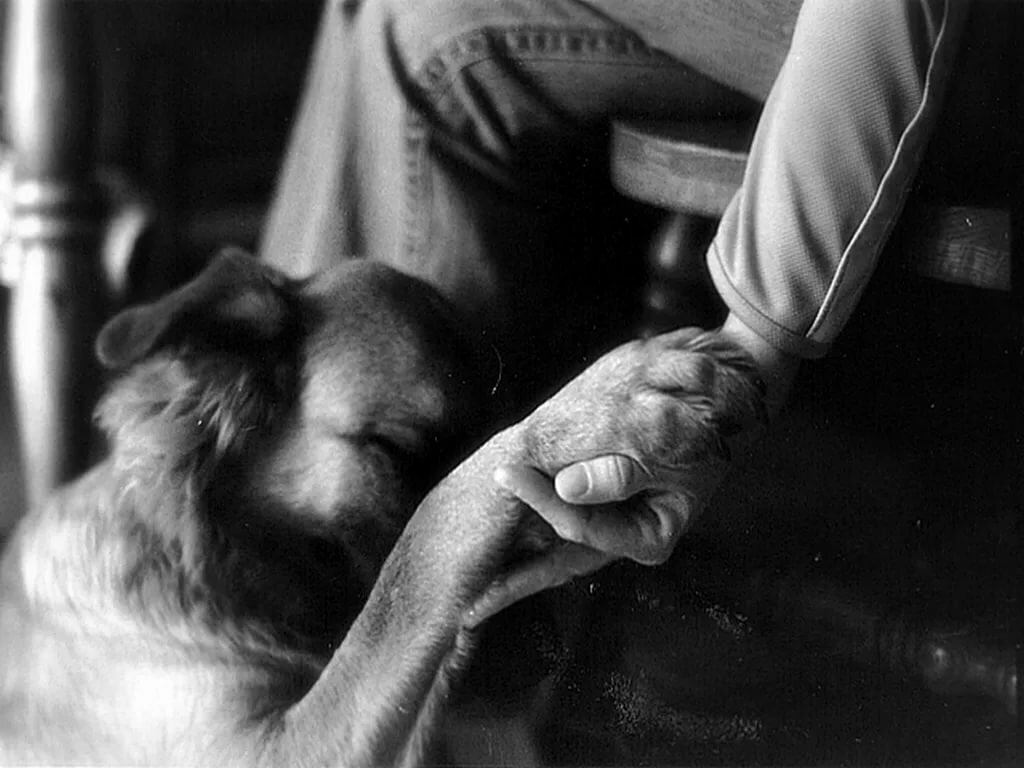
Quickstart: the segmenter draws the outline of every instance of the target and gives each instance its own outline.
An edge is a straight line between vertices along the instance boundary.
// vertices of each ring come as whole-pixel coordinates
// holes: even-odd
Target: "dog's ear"
[[[101,331],[96,341],[96,352],[102,364],[110,369],[122,369],[145,358],[165,344],[185,336],[215,343],[221,341],[231,344],[259,345],[272,342],[280,337],[290,324],[285,277],[238,248],[226,248],[193,280],[154,303],[127,309],[110,320]]]

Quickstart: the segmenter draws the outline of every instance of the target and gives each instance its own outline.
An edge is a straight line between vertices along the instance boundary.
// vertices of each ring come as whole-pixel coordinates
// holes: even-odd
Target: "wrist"
[[[742,321],[737,315],[730,313],[718,332],[726,339],[742,348],[754,360],[765,387],[765,403],[769,416],[775,416],[785,403],[800,363],[800,358],[785,352],[772,345]]]

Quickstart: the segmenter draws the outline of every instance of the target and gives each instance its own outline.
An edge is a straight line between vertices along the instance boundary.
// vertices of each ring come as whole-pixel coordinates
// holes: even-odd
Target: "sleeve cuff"
[[[831,348],[831,343],[812,339],[801,333],[791,330],[763,313],[742,295],[726,274],[713,244],[708,253],[707,264],[714,285],[728,309],[768,343],[786,353],[805,359],[818,359],[824,357]]]

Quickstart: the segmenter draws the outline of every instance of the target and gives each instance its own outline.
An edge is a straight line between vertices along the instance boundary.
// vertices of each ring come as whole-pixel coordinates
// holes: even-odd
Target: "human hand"
[[[522,476],[511,482],[545,507],[548,516],[563,518],[563,525],[567,525],[575,505],[600,505],[625,500],[638,495],[661,491],[670,497],[656,501],[649,500],[651,514],[660,518],[667,518],[666,509],[673,510],[681,522],[673,527],[668,521],[662,524],[667,531],[685,530],[710,494],[700,494],[694,478],[670,477],[655,478],[645,471],[643,466],[626,455],[610,454],[582,461],[561,469],[554,477],[555,497],[543,497],[537,487],[528,488],[526,479]],[[765,384],[764,401],[768,414],[772,415],[780,409],[785,400],[799,365],[799,360],[771,346],[734,315],[730,315],[718,333],[734,345],[742,349],[755,361],[761,381]],[[710,468],[700,485],[713,491],[716,473]],[[689,489],[688,498],[671,498],[671,491],[682,492]],[[599,531],[591,531],[591,537],[600,536]],[[577,508],[577,517],[582,512]]]
[[[630,457],[613,454],[578,463],[564,469],[552,479],[534,468],[521,465],[503,466],[496,471],[494,482],[537,512],[562,540],[605,554],[608,559],[627,558],[643,564],[654,565],[665,561],[711,496],[727,470],[728,462],[723,458],[709,457],[697,465],[651,474]]]
[[[610,352],[538,409],[525,422],[534,450],[532,464],[504,466],[494,479],[510,493],[535,509],[562,539],[614,557],[627,557],[648,565],[664,561],[718,485],[728,466],[728,440],[762,420],[761,387],[756,367],[741,347],[715,332],[687,328],[643,342],[633,342]]]

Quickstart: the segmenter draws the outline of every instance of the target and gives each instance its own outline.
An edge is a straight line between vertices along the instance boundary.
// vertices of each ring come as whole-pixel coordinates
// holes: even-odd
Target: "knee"
[[[359,0],[359,15],[364,34],[374,35],[386,45],[386,50],[393,66],[399,67],[408,75],[418,77],[438,55],[450,50],[456,41],[486,26],[488,22],[489,11],[495,8],[493,1],[465,0]]]
[[[365,0],[360,12],[363,35],[371,36],[391,80],[402,94],[407,107],[448,136],[490,154],[508,151],[504,143],[522,101],[515,85],[504,73],[502,63],[508,56],[505,45],[507,33],[522,23],[522,19],[492,0]]]

